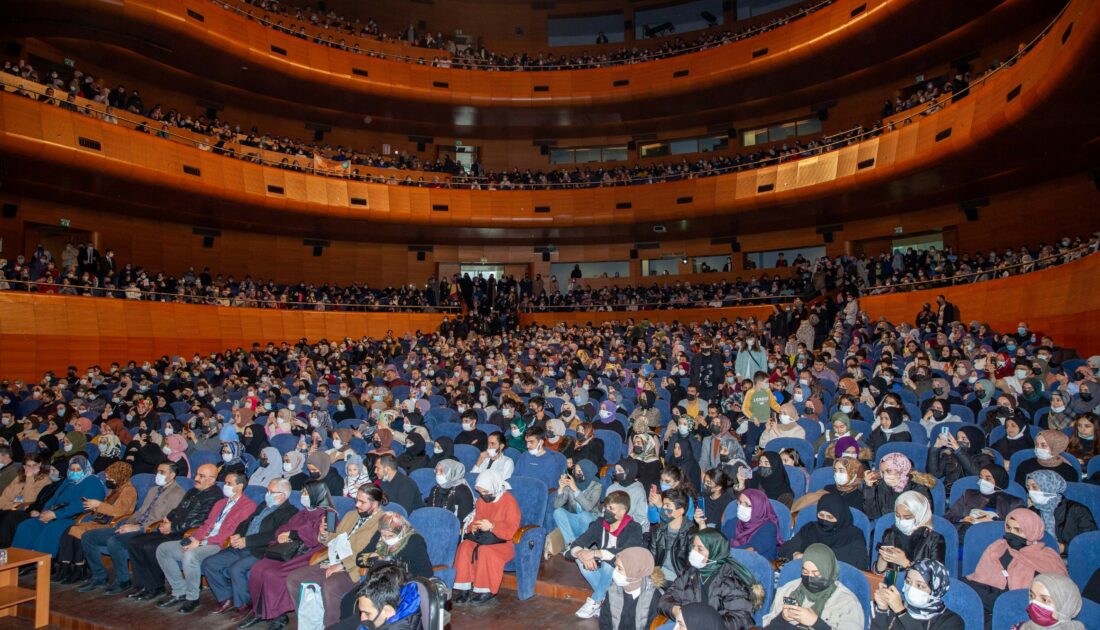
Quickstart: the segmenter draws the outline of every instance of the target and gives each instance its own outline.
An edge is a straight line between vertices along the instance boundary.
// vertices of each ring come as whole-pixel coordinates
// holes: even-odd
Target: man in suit
[[[78,588],[78,592],[90,592],[105,586],[107,582],[107,573],[102,561],[101,547],[105,547],[112,560],[116,587],[127,586],[131,583],[128,565],[130,556],[127,545],[128,541],[145,533],[146,529],[164,518],[180,504],[186,492],[176,481],[177,470],[175,463],[166,461],[158,465],[155,480],[156,485],[147,492],[142,503],[131,516],[123,520],[114,528],[108,527],[87,531],[80,540],[92,576]]]
[[[284,478],[277,478],[269,482],[264,502],[258,505],[250,516],[241,523],[229,539],[227,548],[202,561],[201,571],[219,604],[217,614],[226,614],[236,610],[238,619],[245,619],[251,612],[248,578],[251,567],[263,557],[264,549],[275,540],[275,532],[298,511],[288,500],[292,490],[290,482]]]

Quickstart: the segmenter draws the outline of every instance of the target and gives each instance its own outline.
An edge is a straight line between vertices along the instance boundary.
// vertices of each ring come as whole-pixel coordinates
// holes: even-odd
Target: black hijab
[[[821,543],[831,547],[840,546],[851,539],[862,540],[863,535],[861,531],[853,525],[853,520],[850,509],[840,496],[832,493],[826,493],[818,500],[816,512],[824,511],[836,517],[836,525],[823,525],[820,521],[816,520],[806,525],[803,532],[803,539],[806,544]]]
[[[258,460],[263,449],[270,446],[265,430],[261,425],[254,424],[248,427],[252,433],[252,437],[246,437],[242,429],[241,436],[241,440],[246,452]]]
[[[725,621],[721,615],[706,603],[696,602],[683,606],[681,610],[681,615],[687,630],[723,630],[727,627]]]
[[[429,461],[429,465],[434,468],[437,463],[446,459],[456,459],[454,456],[454,447],[452,438],[442,436],[434,440],[437,446],[436,451]]]
[[[622,481],[616,478],[614,479],[616,483],[625,488],[635,482],[638,474],[638,467],[636,461],[628,457],[621,460],[615,465],[622,468],[624,472]]]
[[[699,464],[699,457],[695,450],[695,442],[689,437],[677,436],[671,440],[666,452],[666,464],[674,465],[683,471],[693,488],[699,488],[701,484],[701,472]],[[674,456],[675,444],[680,444],[681,453],[679,457]]]
[[[771,451],[765,451],[762,456],[771,466],[772,473],[767,476],[761,475],[759,468],[754,472],[753,476],[748,482],[747,487],[759,489],[765,493],[769,498],[778,500],[784,493],[792,493],[789,479],[786,470],[778,453]]]
[[[309,497],[310,501],[310,508],[316,508],[320,507],[327,508],[334,508],[331,494],[326,483],[323,479],[309,481],[305,484],[304,489]]]
[[[407,435],[406,439],[408,444],[403,452],[397,459],[397,464],[407,472],[427,467],[429,459],[425,451],[425,442],[422,436],[418,432],[414,431]]]

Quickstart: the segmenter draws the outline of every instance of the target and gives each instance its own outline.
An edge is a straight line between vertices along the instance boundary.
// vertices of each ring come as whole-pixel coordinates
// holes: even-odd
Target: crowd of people
[[[613,630],[646,630],[660,614],[671,628],[789,628],[898,628],[958,629],[980,606],[989,624],[996,602],[1014,589],[1029,591],[1010,616],[1025,627],[1094,628],[1100,570],[1076,582],[1067,577],[1074,539],[1094,536],[1100,477],[1086,474],[1097,455],[1100,355],[1084,358],[1024,321],[1006,332],[972,321],[942,297],[906,324],[872,320],[860,309],[858,295],[842,290],[836,299],[793,308],[785,325],[753,319],[667,324],[632,319],[590,327],[525,327],[484,335],[448,324],[417,335],[277,344],[48,373],[38,382],[0,381],[0,544],[53,554],[56,581],[97,596],[123,596],[183,615],[208,605],[243,627],[332,627],[416,628],[419,608],[413,577],[430,577],[436,564],[453,566],[453,605],[479,607],[495,600],[523,517],[513,489],[536,480],[555,491],[546,562],[571,562],[593,591],[576,614]],[[451,513],[462,534],[453,558],[429,558],[424,537],[412,524],[424,506]],[[969,593],[973,609],[947,605],[948,591]],[[882,584],[870,592],[851,572],[881,576]],[[773,561],[789,561],[770,599]]]
[[[232,2],[213,0],[216,4],[265,26],[314,43],[363,55],[438,67],[494,71],[537,71],[586,69],[638,63],[696,52],[750,38],[786,25],[832,4],[833,0],[815,0],[772,16],[766,22],[745,26],[737,30],[708,31],[688,41],[680,37],[665,38],[649,47],[620,48],[614,51],[584,52],[574,55],[556,55],[546,52],[505,54],[489,51],[485,47],[460,44],[438,31],[434,34],[428,29],[417,30],[412,23],[401,32],[386,34],[374,19],[349,18],[330,11],[317,10],[310,7],[296,7],[274,0],[242,0],[241,4],[259,9],[263,14]],[[387,53],[360,46],[358,41],[347,42],[348,37],[370,39],[385,42],[401,42],[417,48],[448,53],[444,55],[434,54],[429,61],[425,57]],[[605,43],[606,36],[597,36],[595,43]]]

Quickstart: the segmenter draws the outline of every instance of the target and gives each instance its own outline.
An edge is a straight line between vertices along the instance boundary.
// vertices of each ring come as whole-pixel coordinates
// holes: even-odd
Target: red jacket
[[[207,544],[213,546],[221,546],[236,530],[239,524],[249,517],[254,511],[256,506],[252,500],[242,494],[223,521],[217,534],[206,540]],[[207,538],[228,500],[224,498],[216,502],[204,523],[192,534],[191,539],[201,541]]]

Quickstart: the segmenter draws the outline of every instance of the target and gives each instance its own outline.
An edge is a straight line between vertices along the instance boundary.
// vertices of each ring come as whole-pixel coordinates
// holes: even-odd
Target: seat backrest
[[[265,497],[267,490],[266,486],[249,484],[245,486],[244,491],[245,496],[251,500],[256,506],[260,505],[265,501]]]
[[[212,464],[216,466],[219,466],[221,462],[219,452],[212,451],[196,450],[189,458],[190,465],[192,471],[196,470],[201,466],[205,464]]]
[[[871,592],[869,583],[863,572],[842,561],[836,561],[840,571],[840,582],[853,592],[862,607],[865,620],[865,627],[870,621]],[[781,586],[793,581],[801,581],[802,560],[791,560],[780,568],[777,582]]]
[[[808,477],[805,471],[801,468],[788,465],[783,465],[787,474],[794,499],[798,499],[805,494],[808,484]]]
[[[800,509],[795,518],[793,529],[795,535],[801,528],[809,523],[817,521],[817,503]],[[864,536],[865,542],[865,546],[870,546],[871,536],[871,527],[869,519],[862,511],[849,507],[850,512],[853,518],[853,525],[860,529]]]
[[[612,464],[618,462],[621,458],[624,445],[622,437],[617,433],[613,431],[602,429],[596,429],[593,433],[595,437],[600,439],[603,443],[603,454],[605,462]]]
[[[960,616],[963,620],[965,630],[984,630],[983,604],[975,590],[957,577],[951,576],[949,589],[943,600],[947,608]]]
[[[964,577],[973,573],[985,549],[998,539],[1004,537],[1004,522],[977,523],[969,527],[962,542],[963,551],[959,574]],[[1056,540],[1049,532],[1044,532],[1043,543],[1047,546],[1057,551],[1059,548]]]
[[[832,466],[826,466],[813,470],[810,476],[808,487],[808,492],[815,492],[824,489],[826,485],[834,484],[834,474]]]
[[[355,500],[349,497],[343,496],[333,496],[332,501],[337,513],[337,520],[341,519],[350,511],[355,508]]]
[[[468,444],[455,444],[454,451],[455,458],[463,464],[467,470],[472,470],[476,464],[481,452],[475,446]]]
[[[401,505],[395,502],[389,502],[384,507],[384,511],[399,513],[403,516],[408,517],[408,513],[406,509]],[[296,493],[291,497],[299,495]]]
[[[1023,462],[1035,458],[1035,453],[1034,449],[1024,449],[1013,453],[1009,461],[1009,478],[1014,480],[1016,475],[1016,471]],[[1081,477],[1081,467],[1079,462],[1076,457],[1066,454],[1062,459],[1070,464],[1077,472],[1079,481]],[[1031,427],[1036,429],[1039,427]]]
[[[765,447],[765,451],[778,452],[786,448],[792,448],[797,451],[805,464],[809,466],[814,457],[814,452],[812,444],[807,439],[798,438],[783,437],[770,440]]]
[[[812,444],[815,443],[821,434],[821,428],[819,422],[815,420],[807,418],[803,418],[796,421],[804,430],[806,437],[805,439]],[[809,467],[813,464],[812,463],[804,460],[803,464]]]
[[[1071,482],[1067,484],[1064,494],[1066,498],[1084,505],[1089,509],[1095,522],[1100,523],[1100,485],[1077,482]]]
[[[958,577],[958,533],[954,526],[943,517],[933,515],[932,520],[932,530],[943,536],[945,544],[945,557],[944,564],[952,576]],[[870,548],[872,565],[877,561],[877,548],[886,530],[894,525],[895,517],[893,513],[888,513],[875,520],[874,534]]]
[[[545,517],[548,491],[547,486],[539,479],[513,475],[508,481],[511,486],[511,493],[518,503],[521,513],[521,524],[541,526]]]
[[[1093,531],[1077,535],[1071,542],[1068,549],[1068,573],[1072,580],[1083,590],[1094,572],[1100,564],[1100,531]]]
[[[132,476],[130,480],[135,489],[137,496],[135,509],[140,507],[148,491],[155,484],[155,475],[148,473],[140,473]]]
[[[787,506],[773,499],[768,499],[776,513],[779,525],[779,532],[783,542],[791,539],[791,530],[792,518],[790,510]]]
[[[283,455],[295,449],[298,442],[298,437],[291,434],[281,434],[275,436],[270,439],[270,444],[274,447]]]
[[[422,498],[426,499],[431,491],[436,486],[435,471],[433,468],[420,468],[410,472],[409,476],[417,485],[422,495]]]
[[[763,616],[770,610],[775,590],[774,572],[771,563],[761,555],[753,551],[730,548],[730,556],[749,570],[764,589],[765,593],[764,601],[761,607],[753,616],[758,625],[763,626]]]
[[[421,534],[427,545],[429,558],[433,566],[451,567],[460,539],[461,525],[456,516],[446,509],[433,507],[423,507],[414,511],[409,517],[409,521],[417,532]]]
[[[453,440],[462,430],[461,424],[456,422],[441,422],[433,428],[429,428],[430,434],[433,439],[437,439],[440,437],[448,437]]]

